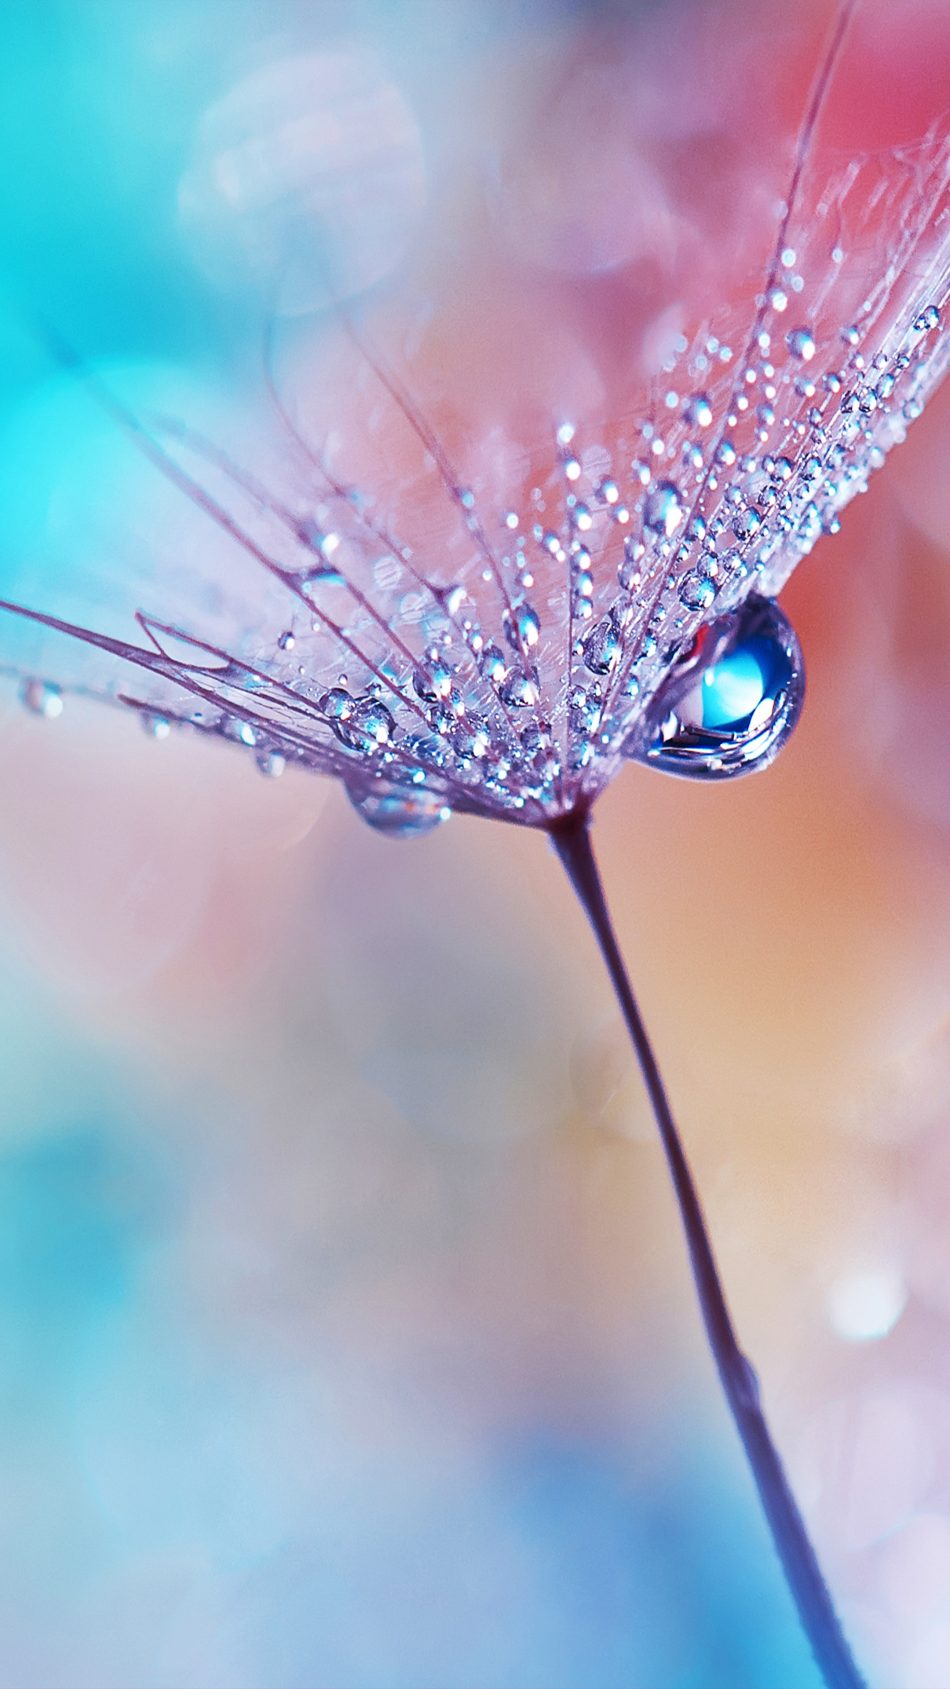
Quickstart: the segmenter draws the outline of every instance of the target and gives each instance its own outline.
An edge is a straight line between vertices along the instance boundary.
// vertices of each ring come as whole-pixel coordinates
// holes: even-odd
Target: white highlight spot
[[[839,1276],[829,1292],[827,1307],[829,1322],[839,1336],[851,1342],[864,1342],[882,1338],[893,1329],[904,1310],[907,1300],[907,1287],[900,1272],[893,1265],[866,1269],[852,1269]]]

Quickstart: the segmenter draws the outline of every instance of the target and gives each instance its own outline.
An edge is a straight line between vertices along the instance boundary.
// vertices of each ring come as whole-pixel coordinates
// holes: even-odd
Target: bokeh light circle
[[[178,185],[178,211],[183,234],[197,262],[212,282],[226,291],[264,294],[271,309],[286,315],[302,314],[334,298],[345,298],[374,285],[398,266],[426,201],[426,168],[420,129],[406,98],[369,47],[356,45],[274,60],[240,81],[207,109],[197,129],[191,159]]]

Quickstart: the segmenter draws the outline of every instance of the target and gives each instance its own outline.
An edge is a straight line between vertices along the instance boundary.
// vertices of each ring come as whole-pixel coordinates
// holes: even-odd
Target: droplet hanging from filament
[[[635,759],[682,776],[709,779],[731,778],[770,765],[789,737],[799,719],[805,692],[804,665],[800,645],[790,622],[774,601],[752,596],[735,612],[704,627],[662,685],[629,754]]]

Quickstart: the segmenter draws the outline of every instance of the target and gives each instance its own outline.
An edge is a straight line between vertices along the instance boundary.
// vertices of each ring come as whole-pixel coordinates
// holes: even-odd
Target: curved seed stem
[[[743,1444],[778,1555],[801,1622],[828,1689],[865,1689],[865,1682],[849,1649],[807,1532],[762,1411],[757,1379],[737,1340],[696,1189],[655,1056],[637,1005],[613,928],[589,834],[589,815],[575,812],[550,827],[551,838],[591,926],[605,962],[642,1072],[664,1149],[687,1242],[693,1275],[707,1335],[728,1405]]]

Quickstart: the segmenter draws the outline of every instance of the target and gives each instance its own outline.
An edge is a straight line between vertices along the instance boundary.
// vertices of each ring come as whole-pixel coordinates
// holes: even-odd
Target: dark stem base
[[[678,1203],[704,1323],[726,1399],[745,1450],[777,1552],[803,1626],[828,1689],[865,1689],[865,1682],[849,1649],[800,1513],[763,1414],[756,1374],[738,1344],[693,1178],[670,1107],[659,1068],[637,1006],[613,928],[589,834],[589,815],[577,812],[552,825],[551,838],[596,937],[632,1041],[658,1127]]]

